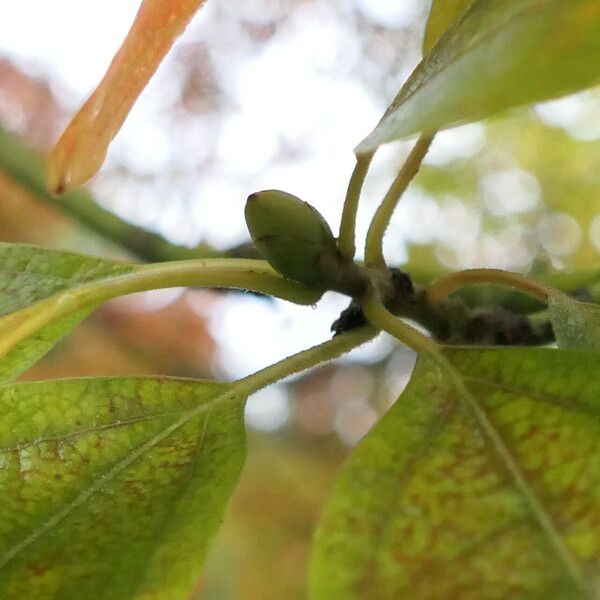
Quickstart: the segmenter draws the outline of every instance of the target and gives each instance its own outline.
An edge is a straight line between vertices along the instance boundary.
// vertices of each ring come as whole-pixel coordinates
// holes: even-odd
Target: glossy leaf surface
[[[0,388],[0,486],[3,492],[0,507],[0,596],[6,600],[135,599],[177,600],[188,597],[211,538],[222,519],[225,507],[243,464],[245,452],[242,400],[227,392],[226,384],[165,379],[119,378],[30,383]]]
[[[421,132],[428,133],[461,123],[479,120],[502,110],[559,96],[592,86],[600,81],[600,4],[595,0],[476,0],[466,13],[456,22],[418,66],[402,88],[375,129],[356,149],[357,154],[370,154],[381,144]]]
[[[312,597],[331,600],[359,598],[433,600],[492,598],[499,600],[576,600],[597,598],[600,565],[600,380],[589,375],[600,371],[600,357],[588,351],[529,349],[451,349],[447,354],[460,373],[475,403],[471,406],[434,364],[420,359],[407,389],[372,432],[360,443],[337,482],[317,532],[311,572]]]
[[[126,273],[133,269],[134,265],[104,260],[72,253],[38,248],[32,246],[5,244],[0,244],[0,317],[20,310],[38,301],[71,287]],[[17,345],[0,361],[0,378],[14,377],[30,366],[43,355],[63,336],[87,315],[88,311],[79,311],[78,313],[61,319],[43,328],[35,337]]]

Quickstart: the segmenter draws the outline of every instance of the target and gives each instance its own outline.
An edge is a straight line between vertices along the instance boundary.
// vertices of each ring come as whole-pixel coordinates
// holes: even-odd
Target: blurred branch
[[[54,206],[86,227],[94,231],[104,238],[117,244],[142,260],[148,262],[158,262],[178,260],[221,257],[227,254],[218,251],[205,244],[192,248],[170,243],[159,235],[126,222],[98,205],[87,191],[80,189],[59,196],[52,194],[46,189],[44,165],[42,157],[16,137],[0,127],[0,169],[9,175],[11,179],[42,201]]]

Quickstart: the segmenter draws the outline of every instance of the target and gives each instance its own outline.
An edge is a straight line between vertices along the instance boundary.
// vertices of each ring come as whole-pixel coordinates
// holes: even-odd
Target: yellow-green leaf
[[[456,22],[417,67],[400,91],[373,132],[356,147],[356,154],[370,154],[381,144],[420,132],[429,133],[464,122],[476,121],[502,110],[559,96],[600,83],[600,3],[596,0],[475,0],[463,17]]]
[[[600,570],[600,390],[600,356],[583,350],[525,349],[450,349],[447,355],[461,375],[473,401],[466,401],[451,380],[427,359],[420,359],[407,389],[372,432],[359,445],[338,480],[317,531],[310,575],[312,598],[333,600],[410,598],[414,600],[479,599],[518,600],[577,600],[598,598]]]
[[[433,0],[425,30],[423,45],[423,55],[427,54],[447,29],[466,9],[474,0]]]
[[[244,460],[243,399],[235,396],[225,384],[185,380],[138,378],[115,378],[28,383],[0,388],[0,487],[3,491],[0,506],[0,597],[6,600],[107,600],[179,600],[189,597],[210,541],[221,521]]]
[[[590,350],[600,350],[600,306],[593,304],[578,301],[562,293],[555,293],[550,296],[548,304],[552,326],[558,346],[562,348],[584,348]]]

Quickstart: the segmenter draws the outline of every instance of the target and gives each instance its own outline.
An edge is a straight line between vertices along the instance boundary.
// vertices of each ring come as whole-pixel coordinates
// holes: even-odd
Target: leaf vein
[[[195,417],[216,406],[238,399],[238,392],[233,388],[221,394],[209,402],[202,404],[187,411],[176,421],[133,450],[130,454],[118,462],[111,468],[100,476],[86,489],[70,502],[50,517],[29,535],[9,549],[0,558],[0,570],[26,548],[48,533],[61,522],[73,511],[86,503],[107,484],[149,451]]]
[[[524,387],[511,386],[503,382],[491,381],[468,376],[464,376],[465,381],[496,389],[514,395],[526,396],[534,400],[541,402],[545,404],[549,404],[570,410],[581,412],[595,416],[600,416],[600,409],[594,410],[588,406],[583,406],[574,402],[570,402],[556,395],[538,392]]]
[[[23,450],[29,448],[38,446],[44,443],[67,441],[89,433],[100,432],[127,426],[152,420],[180,414],[175,412],[166,412],[150,415],[146,415],[128,419],[120,420],[121,421],[91,427],[79,430],[66,434],[61,434],[39,438],[25,443],[8,446],[0,447],[0,453],[6,453]]]

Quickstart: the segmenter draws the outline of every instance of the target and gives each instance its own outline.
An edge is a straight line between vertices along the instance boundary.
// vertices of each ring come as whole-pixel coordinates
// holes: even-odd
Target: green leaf
[[[447,29],[467,8],[474,0],[433,0],[425,30],[423,45],[423,55],[427,54]]]
[[[353,600],[362,598],[427,600],[453,598],[532,600],[575,600],[596,598],[600,573],[600,406],[600,356],[582,350],[526,349],[450,349],[446,354],[461,374],[469,393],[461,395],[450,379],[427,359],[420,359],[406,391],[367,437],[360,444],[337,481],[316,534],[310,577],[313,598]]]
[[[90,257],[72,253],[39,248],[26,245],[4,244],[0,243],[0,317],[15,312],[56,293],[82,284],[129,272],[134,269],[134,265]],[[91,311],[83,310],[61,319],[45,327],[32,338],[15,346],[0,362],[0,379],[15,377],[34,363],[50,349],[55,343],[84,318]]]
[[[548,304],[552,326],[558,346],[562,348],[581,348],[589,350],[600,350],[600,306],[595,304],[580,302],[564,294],[556,293],[550,296]]]
[[[356,154],[370,154],[381,144],[421,132],[428,133],[461,123],[478,120],[502,110],[559,96],[600,83],[600,5],[597,0],[476,0],[473,4],[422,61],[402,88],[373,132],[356,147]]]
[[[0,388],[0,486],[3,492],[0,507],[0,597],[6,600],[79,600],[112,599],[176,600],[188,598],[211,539],[221,521],[228,500],[244,462],[243,400],[227,384],[158,378],[109,378],[69,380],[14,385]]]

